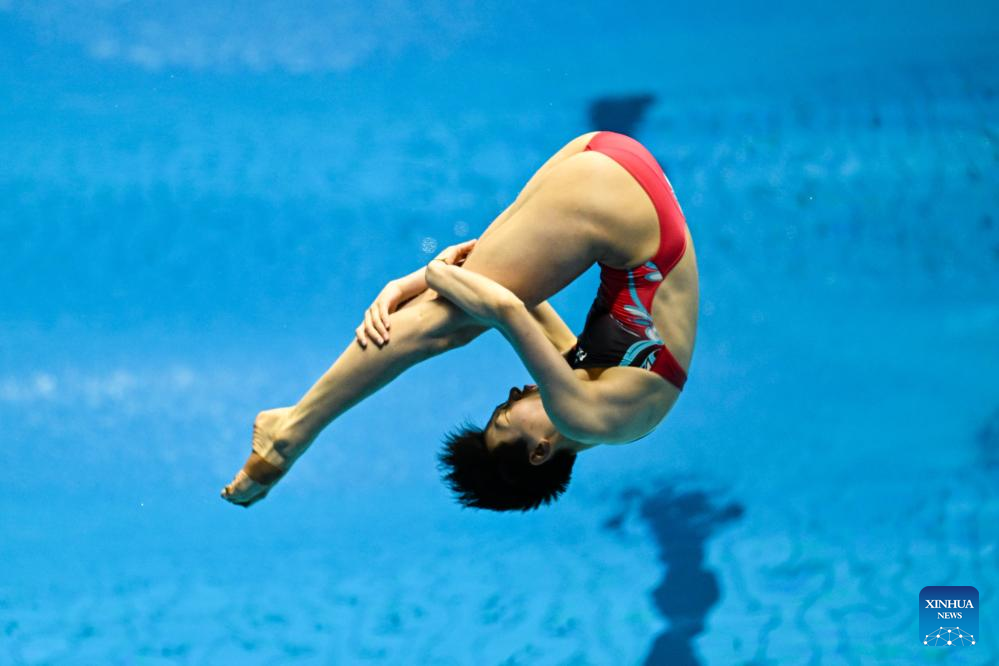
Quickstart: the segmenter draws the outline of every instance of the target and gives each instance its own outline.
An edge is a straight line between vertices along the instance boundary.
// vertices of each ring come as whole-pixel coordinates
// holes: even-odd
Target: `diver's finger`
[[[365,331],[369,338],[373,339],[379,346],[383,344],[381,336],[374,325],[372,314],[370,309],[365,311]]]
[[[379,302],[378,307],[379,305],[380,316],[385,328],[385,337],[388,341],[388,333],[390,329],[390,315],[389,311],[388,304],[384,302]]]
[[[376,303],[370,308],[373,324],[378,333],[384,341],[387,341],[387,331],[382,316],[381,307]]]
[[[363,348],[367,348],[367,340],[365,335],[364,328],[363,324],[358,326],[355,330],[355,335],[359,345]]]
[[[462,245],[452,245],[445,249],[442,253],[440,257],[446,264],[453,264],[459,259],[462,249]]]
[[[472,239],[460,245],[457,258],[454,263],[459,266],[462,266],[473,249],[478,239]]]

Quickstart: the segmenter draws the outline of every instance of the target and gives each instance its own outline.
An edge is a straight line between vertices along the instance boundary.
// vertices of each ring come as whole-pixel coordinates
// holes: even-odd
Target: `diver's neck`
[[[586,443],[577,441],[559,434],[557,436],[557,442],[558,448],[578,454],[583,451],[599,446],[599,443]]]

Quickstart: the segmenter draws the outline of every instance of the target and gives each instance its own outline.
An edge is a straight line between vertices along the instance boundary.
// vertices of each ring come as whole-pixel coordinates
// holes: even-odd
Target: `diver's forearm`
[[[425,277],[426,266],[422,267],[411,273],[396,280],[397,283],[403,295],[403,301],[411,298],[421,293],[427,289],[427,283]]]
[[[523,304],[509,303],[497,310],[496,327],[512,345],[523,363],[537,384],[546,412],[561,433],[579,441],[591,441],[592,414],[596,412],[586,388],[587,383],[579,380],[560,352],[548,339],[537,321]]]
[[[496,327],[511,344],[530,374],[535,380],[546,404],[555,400],[556,396],[561,400],[567,399],[571,401],[578,398],[578,394],[581,384],[559,351],[549,340],[540,325],[523,304],[512,303],[501,308],[497,313]]]
[[[543,329],[547,338],[558,350],[563,355],[576,344],[576,337],[548,301],[544,301],[529,309],[530,313]]]
[[[392,338],[390,342],[380,347],[373,345],[363,348],[353,341],[326,372],[303,396],[291,410],[284,426],[282,436],[289,441],[301,444],[311,442],[334,419],[394,379],[410,367],[459,344],[458,337],[453,334],[469,323],[468,317],[459,309],[441,300],[427,300],[399,310],[391,315]]]

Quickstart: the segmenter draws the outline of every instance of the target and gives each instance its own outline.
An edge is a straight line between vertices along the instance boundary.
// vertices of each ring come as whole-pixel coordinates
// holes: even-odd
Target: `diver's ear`
[[[542,439],[529,450],[529,462],[533,465],[541,465],[550,459],[554,452],[554,448],[548,439]]]

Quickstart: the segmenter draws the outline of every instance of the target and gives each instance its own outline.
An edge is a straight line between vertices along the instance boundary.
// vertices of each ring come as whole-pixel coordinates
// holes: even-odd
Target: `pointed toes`
[[[240,470],[232,482],[223,488],[220,494],[222,498],[234,504],[246,506],[260,498],[263,490],[262,486],[254,481],[241,470]]]

